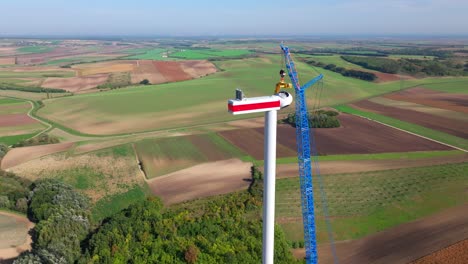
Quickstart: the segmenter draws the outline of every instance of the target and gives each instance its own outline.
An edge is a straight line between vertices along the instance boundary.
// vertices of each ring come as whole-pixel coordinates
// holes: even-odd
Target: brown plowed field
[[[384,97],[395,100],[406,101],[429,106],[461,112],[468,113],[468,94],[458,94],[446,93],[432,90],[420,87],[409,89],[390,94]]]
[[[208,75],[209,74],[215,73],[217,70],[215,66],[210,62],[205,60],[201,61],[197,60],[195,61],[184,61],[180,62],[181,68],[182,66],[183,71],[190,75],[192,78],[196,78]]]
[[[405,77],[403,77],[399,75],[395,74],[384,73],[380,72],[371,72],[376,75],[378,79],[378,82],[385,82],[398,81]]]
[[[0,127],[13,126],[18,126],[30,124],[37,123],[37,121],[33,119],[26,114],[22,113],[17,114],[0,115]]]
[[[339,119],[341,123],[341,127],[337,128],[319,129],[315,129],[316,140],[318,153],[323,155],[344,154],[360,154],[415,151],[448,150],[451,148],[398,130],[369,120],[351,115],[345,114],[340,114]],[[263,159],[263,128],[258,128],[254,129],[243,129],[220,132],[219,134],[232,143],[256,159]],[[296,156],[296,141],[295,128],[288,125],[278,125],[278,148],[277,153],[278,157]]]
[[[224,131],[219,133],[221,136],[231,143],[258,160],[263,160],[264,151],[263,147],[264,145],[263,128],[259,128],[255,129],[241,129]],[[279,141],[278,137],[277,150],[277,157],[288,157],[296,155],[295,148],[291,148],[283,145],[283,143]]]
[[[336,250],[340,263],[353,264],[373,263],[378,264],[405,264],[415,260],[460,241],[468,238],[468,204],[461,206],[449,209],[428,217],[398,226],[361,239],[350,241],[336,243]],[[318,249],[320,263],[333,263],[333,259],[331,254],[329,245],[320,245]],[[459,263],[457,262],[428,262],[431,263]]]
[[[466,239],[448,247],[431,254],[411,263],[412,264],[440,264],[444,263],[451,264],[464,264],[468,263],[468,239]]]
[[[350,105],[355,106],[368,111],[380,114],[398,119],[404,121],[440,131],[456,136],[463,138],[468,139],[468,122],[464,122],[459,120],[450,119],[425,113],[405,109],[401,109],[396,107],[386,106],[372,102],[367,100],[364,100]],[[468,103],[468,99],[466,102]]]
[[[51,154],[67,150],[73,146],[74,142],[69,142],[65,143],[54,144],[35,146],[15,148],[9,151],[6,156],[2,159],[1,164],[1,169],[7,169],[37,158]]]
[[[153,61],[153,64],[158,72],[160,72],[169,82],[173,82],[178,81],[187,80],[191,79],[191,76],[183,71],[182,67],[181,67],[180,63],[172,61]]]
[[[59,47],[49,52],[41,53],[35,53],[20,55],[17,56],[17,64],[30,64],[34,63],[35,64],[44,63],[48,61],[49,60],[66,56],[71,57],[69,56],[80,55],[81,55],[89,53],[91,52],[84,50],[81,48],[67,48]]]
[[[14,57],[0,57],[0,65],[14,65],[16,61]]]
[[[51,88],[62,89],[71,92],[77,92],[94,88],[106,82],[108,78],[108,74],[97,74],[93,75],[90,75],[82,77],[60,78],[56,78],[54,77],[48,78],[43,82],[42,87],[47,88]]]
[[[152,193],[158,196],[163,200],[164,204],[168,205],[181,202],[214,195],[223,194],[247,188],[250,183],[247,179],[250,179],[250,168],[251,164],[247,162],[243,162],[237,159],[226,160],[206,163],[201,164],[147,181],[151,189]]]

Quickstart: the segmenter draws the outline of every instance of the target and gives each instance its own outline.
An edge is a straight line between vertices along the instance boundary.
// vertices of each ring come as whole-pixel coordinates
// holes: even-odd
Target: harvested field
[[[72,147],[74,143],[72,142],[68,142],[66,143],[53,144],[45,145],[35,146],[15,148],[9,151],[6,156],[2,159],[1,164],[1,169],[8,169],[37,158],[59,152],[65,151]]]
[[[183,170],[150,180],[148,183],[153,194],[159,196],[163,200],[164,204],[168,205],[199,198],[227,193],[247,188],[250,183],[250,163],[244,162],[237,159],[231,159],[227,160],[200,164]]]
[[[364,110],[398,119],[404,121],[440,131],[459,137],[463,138],[468,139],[468,122],[457,120],[449,119],[429,114],[406,109],[401,109],[396,107],[388,106],[383,105],[372,102],[368,100],[364,100],[350,105]],[[468,104],[468,96],[466,102]],[[465,108],[468,110],[468,107]]]
[[[263,128],[257,128],[255,129],[241,129],[224,131],[219,133],[221,136],[234,145],[258,160],[263,160],[263,144],[264,146]],[[280,141],[278,135],[277,152],[277,158],[294,156],[296,155],[295,148],[291,148],[290,146],[285,146],[283,142]],[[294,137],[294,143],[295,141],[295,136]],[[292,130],[294,135],[294,130]]]
[[[204,61],[183,61],[179,62],[184,72],[188,74],[193,78],[196,78],[208,75],[217,72],[216,68],[211,62],[203,60]]]
[[[451,148],[392,128],[391,128],[372,121],[351,115],[341,113],[338,117],[341,123],[341,128],[315,129],[315,134],[318,153],[322,155],[345,154],[361,154],[395,152],[421,151],[434,150],[447,150]],[[220,132],[219,134],[236,146],[243,150],[256,159],[263,159],[263,128],[257,128],[255,129],[245,129]],[[288,125],[278,125],[278,145],[277,156],[281,157],[296,156],[296,145],[295,128]]]
[[[440,263],[461,264],[466,264],[468,259],[468,239],[466,239],[443,249],[426,256],[411,263],[412,264],[436,264]]]
[[[395,107],[406,110],[411,110],[437,116],[449,119],[453,119],[468,122],[468,115],[464,113],[449,110],[445,109],[427,106],[405,101],[398,101],[390,99],[383,97],[375,97],[368,100],[370,101],[382,105]]]
[[[403,76],[395,74],[384,73],[376,71],[372,72],[372,73],[376,75],[378,79],[376,80],[379,82],[385,82],[398,81],[402,79],[408,79],[408,77],[407,76]]]
[[[418,87],[410,89],[401,91],[384,96],[390,99],[402,101],[406,101],[429,106],[441,108],[464,113],[468,113],[468,94],[462,94],[446,93],[424,88],[422,87]]]
[[[190,167],[204,162],[224,160],[236,157],[241,155],[239,152],[220,137],[215,134],[204,134],[202,135],[197,135],[176,137],[155,139],[148,139],[135,143],[135,149],[139,159],[142,163],[142,167],[146,174],[146,177],[151,178],[158,177],[172,172]]]
[[[26,114],[9,114],[7,115],[1,115],[0,118],[0,127],[11,126],[18,126],[32,124],[37,123],[37,121],[33,119]]]
[[[12,263],[9,261],[19,256],[23,252],[31,249],[31,245],[32,241],[31,237],[28,233],[30,229],[34,227],[34,223],[30,222],[27,217],[12,213],[0,211],[0,263]]]
[[[335,174],[365,172],[395,169],[415,167],[422,167],[426,166],[447,164],[468,162],[468,154],[462,154],[464,155],[459,155],[443,157],[439,157],[419,159],[407,159],[373,160],[336,161],[320,161],[320,172],[322,175]],[[296,177],[299,175],[297,164],[279,164],[277,167],[277,178]]]
[[[108,78],[108,74],[97,74],[93,75],[88,75],[83,77],[61,78],[48,78],[43,82],[42,87],[47,88],[51,88],[62,89],[71,92],[78,92],[94,88],[106,82]]]
[[[165,77],[168,82],[173,82],[178,81],[187,80],[191,79],[191,76],[185,72],[183,70],[180,64],[180,63],[172,61],[153,61],[153,64],[156,69]]]
[[[15,57],[0,57],[0,65],[12,65],[16,64],[16,60]]]
[[[379,233],[357,240],[336,243],[336,250],[340,263],[355,264],[369,263],[396,264],[405,264],[420,258],[440,249],[452,245],[457,242],[468,238],[468,205],[458,206],[419,220],[401,225]],[[333,263],[333,257],[330,252],[329,245],[322,245],[318,247],[320,263]],[[455,262],[428,262],[431,263],[457,263]]]
[[[109,62],[105,62],[89,64],[81,64],[73,67],[74,69],[78,69],[79,76],[85,76],[99,74],[107,73],[122,72],[130,72],[134,70],[135,63],[131,61],[113,61]]]

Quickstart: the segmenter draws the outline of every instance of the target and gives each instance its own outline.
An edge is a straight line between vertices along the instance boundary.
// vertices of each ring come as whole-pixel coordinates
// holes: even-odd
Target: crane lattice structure
[[[310,145],[311,142],[306,99],[305,94],[305,90],[323,78],[322,73],[302,86],[300,85],[296,69],[287,46],[281,45],[288,74],[292,82],[295,92],[296,136],[300,182],[301,196],[302,213],[304,229],[304,238],[307,264],[317,264],[317,253],[316,232],[315,221],[314,202],[312,178],[311,152]]]

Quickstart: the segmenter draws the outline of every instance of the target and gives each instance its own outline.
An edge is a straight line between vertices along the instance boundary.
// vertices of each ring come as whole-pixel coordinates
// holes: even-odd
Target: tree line
[[[339,73],[344,76],[346,77],[350,77],[367,81],[373,81],[377,79],[377,76],[373,73],[356,70],[350,69],[346,69],[343,67],[338,67],[334,64],[327,64],[313,60],[308,59],[310,60],[304,60],[306,63],[316,67],[320,67],[325,69],[328,70]]]
[[[340,127],[340,123],[338,117],[338,112],[332,111],[318,110],[318,111],[309,112],[308,119],[309,127],[314,128],[333,128]],[[294,127],[296,126],[296,113],[289,113],[287,117],[278,122],[283,123],[289,124]]]

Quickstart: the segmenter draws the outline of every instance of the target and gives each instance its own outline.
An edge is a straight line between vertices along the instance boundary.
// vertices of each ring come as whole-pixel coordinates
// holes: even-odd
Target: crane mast
[[[316,234],[312,175],[310,140],[310,132],[308,118],[307,104],[305,94],[306,89],[323,78],[322,73],[301,87],[299,81],[295,65],[291,57],[288,46],[281,45],[286,66],[287,71],[295,91],[296,137],[298,156],[299,175],[300,179],[302,213],[304,230],[304,238],[307,264],[316,264],[318,259],[317,252]]]

